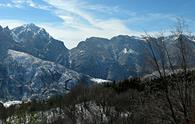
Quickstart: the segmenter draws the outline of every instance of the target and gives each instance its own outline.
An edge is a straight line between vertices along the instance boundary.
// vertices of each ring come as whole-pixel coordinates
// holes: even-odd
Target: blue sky
[[[68,48],[72,48],[76,46],[79,42],[93,36],[100,37],[110,38],[117,35],[121,34],[134,35],[139,35],[146,31],[151,33],[155,33],[164,30],[170,29],[176,22],[176,17],[183,17],[189,26],[189,30],[193,32],[195,31],[195,18],[194,14],[195,10],[195,0],[0,0],[0,25],[4,26],[8,26],[12,28],[28,23],[34,23],[39,26],[44,28],[55,38],[62,40]]]

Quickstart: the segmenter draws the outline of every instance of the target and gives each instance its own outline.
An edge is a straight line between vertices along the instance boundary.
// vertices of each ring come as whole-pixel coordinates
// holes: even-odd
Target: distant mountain
[[[64,46],[63,42],[56,40],[49,35],[44,29],[37,26],[33,24],[28,24],[16,28],[11,30],[7,27],[4,28],[0,27],[0,60],[1,58],[0,67],[0,100],[17,100],[33,98],[38,98],[40,99],[49,97],[56,94],[61,94],[65,93],[78,83],[84,83],[88,85],[95,83],[100,83],[100,79],[93,78],[89,76],[84,74],[78,73],[65,67],[69,67],[69,50]]]
[[[70,68],[72,69],[79,72],[91,75],[92,76],[105,79],[118,80],[124,79],[133,76],[137,76],[141,74],[142,72],[141,68],[142,69],[144,65],[143,60],[144,62],[144,51],[146,44],[141,38],[136,37],[132,37],[120,35],[109,40],[107,39],[93,37],[88,39],[85,41],[79,43],[77,47],[72,49],[70,53],[70,63],[71,61]]]
[[[147,64],[148,49],[148,45],[145,40],[139,37],[123,35],[116,36],[110,39],[94,37],[89,38],[79,43],[77,47],[69,50],[64,46],[63,42],[55,39],[47,33],[45,29],[39,27],[33,24],[27,24],[10,30],[7,26],[4,28],[0,26],[0,60],[1,58],[0,67],[0,99],[19,99],[48,97],[53,94],[64,93],[77,83],[82,82],[89,84],[94,82],[99,83],[109,80],[120,80],[132,77],[142,76],[149,73],[153,72],[152,64]],[[179,49],[178,51],[179,39],[184,39],[191,50],[190,63],[195,66],[195,38],[192,36],[185,36],[183,35],[178,37],[174,36],[170,36],[164,37],[167,48],[172,57],[171,59],[174,65],[180,64],[178,60]],[[160,61],[160,55],[157,54],[159,49],[154,47],[154,52],[157,56],[158,61]],[[153,38],[150,42],[152,44],[156,44],[153,41],[158,39]]]
[[[67,49],[61,41],[56,40],[45,31],[45,29],[39,27],[33,24],[27,24],[22,26],[15,28],[11,30],[11,35],[14,41],[18,44],[17,47],[14,47],[15,50],[24,52],[32,55],[41,59],[54,62],[62,65],[66,67],[79,72],[85,74],[92,76],[96,78],[100,78],[114,80],[119,80],[140,75],[142,74],[143,64],[143,57],[145,44],[142,38],[125,36],[121,35],[113,38],[109,40],[110,39],[99,38],[95,37],[89,38],[86,41],[80,42],[78,46],[70,50]],[[120,72],[120,74],[117,73]]]
[[[70,50],[64,46],[63,42],[55,39],[47,33],[45,29],[39,27],[33,24],[28,24],[15,28],[10,31],[8,27],[4,28],[0,27],[0,36],[1,50],[1,54],[5,54],[7,49],[11,49],[22,52],[27,53],[36,57],[44,60],[49,61],[60,64],[68,68],[83,74],[89,75],[93,77],[98,78],[113,80],[121,80],[130,77],[134,77],[146,74],[152,70],[145,61],[146,61],[146,55],[148,47],[145,40],[139,37],[123,35],[120,35],[109,39],[94,37],[89,38],[79,43],[78,46]],[[172,55],[176,55],[178,53],[177,46],[177,37],[173,36],[165,37],[167,47]],[[195,48],[194,37],[184,36],[180,36],[188,41],[190,46]],[[195,60],[192,60],[191,63],[195,64]],[[157,53],[158,49],[153,50]],[[173,59],[173,61],[177,59]]]

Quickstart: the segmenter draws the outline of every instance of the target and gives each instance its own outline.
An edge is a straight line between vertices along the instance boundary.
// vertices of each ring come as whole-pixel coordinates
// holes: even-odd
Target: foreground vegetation
[[[193,98],[189,96],[190,101],[187,101],[188,98],[185,97],[185,104],[185,108],[180,98],[184,98],[179,96],[177,84],[183,79],[184,73],[179,73],[176,75],[166,76],[166,80],[172,82],[165,86],[164,83],[164,79],[146,79],[134,78],[114,83],[97,84],[89,87],[82,84],[82,83],[74,88],[67,94],[60,96],[55,96],[49,99],[50,100],[38,101],[34,100],[34,101],[23,103],[19,105],[14,105],[6,108],[0,105],[0,116],[4,123],[25,123],[34,124],[41,123],[64,124],[74,124],[78,123],[85,124],[140,124],[144,123],[147,124],[173,124],[175,123],[180,124],[187,123],[191,123],[193,119],[193,108],[192,104]],[[188,82],[192,84],[195,80],[195,72],[189,72],[186,77]],[[194,90],[191,84],[191,91]],[[170,99],[167,100],[167,94]],[[167,86],[168,88],[168,95],[167,92]],[[187,114],[187,119],[186,116],[186,112]]]

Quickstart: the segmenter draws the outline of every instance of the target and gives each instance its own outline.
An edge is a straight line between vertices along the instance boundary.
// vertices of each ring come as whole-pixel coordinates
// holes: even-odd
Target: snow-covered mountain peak
[[[41,28],[32,23],[29,24],[25,24],[19,27],[15,28],[16,29],[20,28],[21,29],[24,31],[31,31],[36,32]]]
[[[48,32],[45,32],[47,31],[43,28],[39,28],[41,27],[34,25],[36,24],[31,23],[29,24],[25,24],[21,26],[17,27],[12,30],[12,35],[13,39],[17,42],[25,42],[29,40],[30,39],[34,39],[36,37],[47,39],[50,39],[51,37]]]
[[[0,25],[0,33],[2,31],[6,32],[10,31],[9,27],[7,25],[5,28]]]

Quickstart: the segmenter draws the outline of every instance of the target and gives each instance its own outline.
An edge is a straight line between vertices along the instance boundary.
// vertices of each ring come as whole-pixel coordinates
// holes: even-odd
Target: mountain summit
[[[31,90],[28,88],[33,85],[34,89],[39,88],[43,90],[45,86],[48,86],[46,90],[50,93],[52,86],[57,86],[55,85],[62,82],[57,79],[68,80],[71,78],[70,77],[74,80],[74,84],[77,82],[89,82],[90,77],[101,79],[116,80],[122,80],[131,77],[143,76],[144,74],[151,73],[154,71],[151,66],[147,65],[148,64],[145,60],[148,47],[146,41],[139,37],[123,35],[116,36],[110,39],[94,37],[89,38],[84,41],[80,42],[77,47],[69,50],[64,46],[63,42],[55,39],[44,29],[33,24],[27,24],[15,28],[11,30],[7,27],[5,28],[0,27],[0,57],[2,61],[0,69],[2,69],[2,75],[6,75],[2,86],[7,86],[7,84],[13,84],[13,86],[8,89],[1,92],[11,97],[18,98],[23,98],[25,92],[27,95],[27,97],[31,97]],[[185,39],[192,48],[195,48],[195,42],[190,38],[186,36],[182,36],[178,37],[174,36],[169,36],[165,38],[167,47],[171,54],[175,55],[178,51],[177,49],[178,39]],[[24,85],[28,86],[27,90],[23,88],[23,93],[19,93],[15,96],[10,92],[12,92],[20,86]],[[155,54],[158,54],[158,49],[154,49]],[[177,64],[177,62],[173,60],[173,64]],[[58,89],[59,87],[55,91],[60,90],[61,93],[63,90]],[[195,60],[191,60],[192,64],[193,64]],[[2,98],[6,95],[2,95],[0,98]],[[38,96],[40,95],[37,90]],[[61,69],[60,73],[58,69]],[[61,75],[67,75],[64,77]],[[8,90],[10,93],[7,93]],[[44,95],[48,96],[47,94]]]
[[[43,28],[41,28],[32,23],[30,24],[26,24],[19,27],[17,27],[11,30],[12,37],[15,42],[18,43],[19,48],[15,49],[17,50],[28,53],[34,56],[42,59],[52,61],[61,64],[65,66],[68,66],[68,58],[69,54],[68,50],[64,45],[62,41],[57,40],[50,36],[48,32]]]
[[[49,34],[49,33],[46,32],[44,28],[41,28],[32,23],[28,24],[26,24],[19,27],[14,28],[12,31],[12,35],[15,41],[18,42],[29,42],[29,39],[33,39],[38,38],[45,41],[49,40],[51,38]]]

